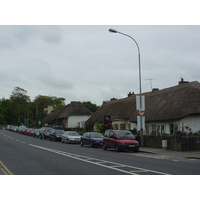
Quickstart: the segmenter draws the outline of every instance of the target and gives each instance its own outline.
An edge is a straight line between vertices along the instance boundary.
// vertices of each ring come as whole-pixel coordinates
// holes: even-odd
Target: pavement
[[[200,151],[175,151],[166,149],[152,148],[144,147],[140,147],[140,148],[139,152],[144,153],[155,154],[159,155],[172,156],[186,158],[200,159]]]

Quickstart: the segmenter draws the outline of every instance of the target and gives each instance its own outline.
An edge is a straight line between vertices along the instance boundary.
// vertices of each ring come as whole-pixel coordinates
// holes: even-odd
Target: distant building
[[[47,114],[50,114],[53,110],[53,106],[46,106],[48,107],[44,108],[44,112]]]
[[[73,101],[71,103],[64,107],[56,111],[54,111],[47,115],[42,122],[43,125],[47,124],[53,126],[60,125],[62,124],[64,128],[84,128],[85,124],[85,121],[87,121],[91,115],[91,111],[83,104],[81,102]]]

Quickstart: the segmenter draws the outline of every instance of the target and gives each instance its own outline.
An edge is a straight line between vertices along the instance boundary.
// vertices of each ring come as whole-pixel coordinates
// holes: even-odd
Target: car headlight
[[[125,144],[122,142],[118,142],[118,144]]]

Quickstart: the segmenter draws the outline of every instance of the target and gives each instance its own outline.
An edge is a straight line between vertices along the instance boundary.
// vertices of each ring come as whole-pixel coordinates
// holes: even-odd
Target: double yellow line
[[[13,175],[13,174],[2,162],[1,160],[0,162],[0,169],[4,174],[5,175]]]

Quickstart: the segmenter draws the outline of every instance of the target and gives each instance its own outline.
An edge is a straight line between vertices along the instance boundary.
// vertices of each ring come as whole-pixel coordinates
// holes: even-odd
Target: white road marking
[[[51,152],[68,157],[79,160],[89,163],[93,164],[107,168],[118,171],[128,174],[135,175],[139,175],[140,172],[140,174],[149,172],[155,175],[157,174],[162,175],[171,175],[166,173],[141,168],[136,167],[122,164],[118,163],[110,162],[111,161],[102,160],[85,156],[70,153],[61,151],[54,149],[44,147],[31,144],[29,144],[30,146],[41,149]],[[124,169],[119,169],[119,167],[122,168],[126,168]]]
[[[164,156],[162,155],[158,156],[160,155],[155,155],[141,154],[134,154],[134,156],[147,157],[147,158],[162,159],[167,159],[173,161],[179,162],[180,161],[184,161],[180,159],[181,160],[175,159],[174,158],[176,157],[170,156]]]

